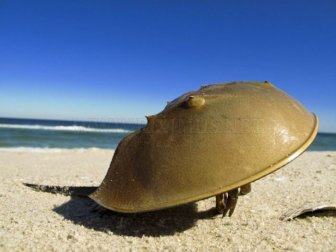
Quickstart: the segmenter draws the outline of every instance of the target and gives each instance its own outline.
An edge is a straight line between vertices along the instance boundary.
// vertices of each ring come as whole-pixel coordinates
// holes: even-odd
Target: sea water
[[[122,138],[134,131],[145,126],[144,120],[135,120],[131,123],[127,122],[117,122],[116,118],[113,122],[90,121],[52,120],[22,119],[9,118],[0,118],[0,148],[44,148],[48,149],[55,148],[98,148],[115,149]],[[308,150],[324,151],[325,150],[336,150],[336,134],[326,133],[318,133],[317,137]]]
[[[60,120],[48,120],[26,119],[0,118],[0,148],[12,148],[14,147],[37,148],[102,148],[115,149],[120,140],[130,133],[144,126],[144,123],[103,122],[97,121],[82,121]]]

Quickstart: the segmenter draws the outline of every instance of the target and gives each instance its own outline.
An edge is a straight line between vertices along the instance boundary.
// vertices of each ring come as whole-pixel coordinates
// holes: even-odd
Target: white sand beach
[[[21,150],[9,151],[2,149],[0,153],[0,251],[117,251],[121,250],[166,251],[179,251],[183,250],[202,251],[270,251],[336,251],[336,214],[330,211],[288,221],[282,221],[278,218],[288,210],[299,207],[308,202],[336,202],[336,152],[307,152],[291,163],[274,173],[253,183],[251,193],[239,199],[235,213],[232,217],[223,217],[214,214],[214,198],[170,209],[150,213],[136,214],[121,214],[105,211],[98,211],[95,203],[87,198],[73,197],[36,191],[24,185],[23,182],[47,185],[72,186],[98,186],[104,177],[112,157],[113,151],[97,149],[78,150],[34,151]]]

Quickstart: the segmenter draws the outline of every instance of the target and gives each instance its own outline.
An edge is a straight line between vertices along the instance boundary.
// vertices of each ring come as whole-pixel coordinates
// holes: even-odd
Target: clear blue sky
[[[336,131],[336,0],[275,1],[236,1],[172,1],[148,1],[40,0],[0,0],[0,116],[47,118],[92,118],[101,119],[115,117],[142,117],[147,114],[155,114],[165,106],[166,102],[187,91],[196,89],[202,84],[241,80],[268,80],[302,102],[308,109],[317,113],[321,121],[321,131]]]

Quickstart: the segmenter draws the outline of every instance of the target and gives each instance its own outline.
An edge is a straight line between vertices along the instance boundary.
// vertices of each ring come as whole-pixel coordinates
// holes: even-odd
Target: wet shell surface
[[[268,82],[233,82],[221,84],[203,86],[197,91],[188,92],[169,103],[164,110],[156,115],[148,117],[148,122],[145,127],[129,135],[122,140],[117,148],[107,174],[100,186],[90,197],[99,204],[114,211],[130,213],[151,211],[170,207],[207,198],[248,184],[278,169],[300,155],[312,142],[316,135],[318,126],[318,120],[316,116],[308,111],[296,100]]]

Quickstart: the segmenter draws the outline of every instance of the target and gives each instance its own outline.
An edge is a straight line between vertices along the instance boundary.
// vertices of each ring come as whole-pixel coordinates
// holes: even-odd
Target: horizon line
[[[32,120],[36,120],[57,121],[76,121],[81,122],[79,121],[86,122],[91,122],[112,123],[117,123],[140,124],[146,124],[147,122],[146,118],[144,117],[120,117],[100,118],[92,118],[94,117],[82,118],[77,117],[69,118],[49,118],[29,117],[23,117],[5,116],[1,116],[0,114],[0,119],[13,119]]]
[[[11,119],[32,120],[36,120],[57,121],[76,121],[81,122],[79,121],[86,122],[92,122],[111,123],[115,123],[136,124],[142,124],[146,125],[147,121],[146,118],[138,117],[111,117],[110,119],[106,118],[105,119],[99,118],[101,119],[95,118],[85,118],[87,119],[81,118],[72,118],[74,119],[65,118],[59,119],[61,118],[43,118],[23,117],[3,116],[0,115],[0,119]],[[336,134],[336,132],[332,132],[322,131],[319,130],[318,133],[329,134]]]

